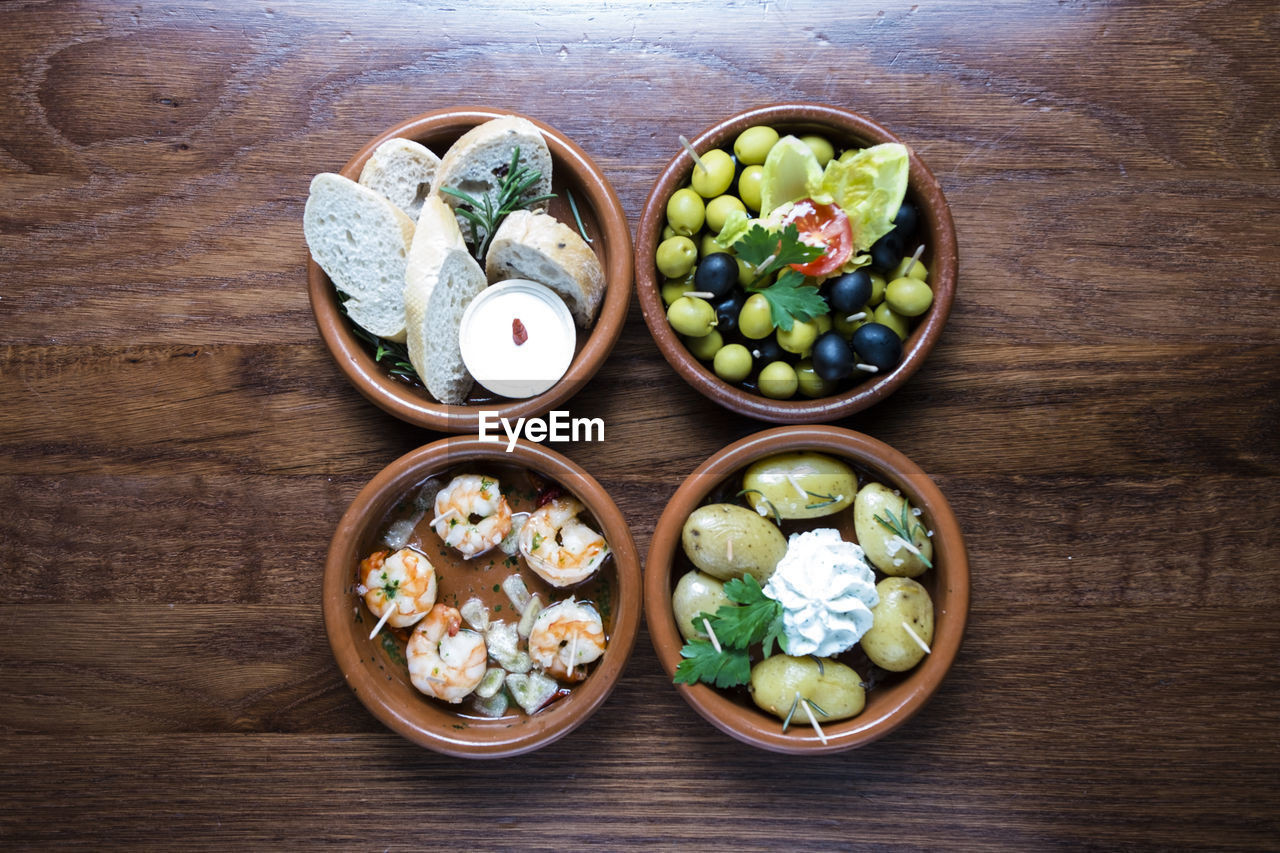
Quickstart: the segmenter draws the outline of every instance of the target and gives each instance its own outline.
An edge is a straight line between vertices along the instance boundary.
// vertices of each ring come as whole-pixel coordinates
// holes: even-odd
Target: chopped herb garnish
[[[535,532],[532,538],[531,550],[536,551],[538,550],[542,541],[544,537],[539,533]]]

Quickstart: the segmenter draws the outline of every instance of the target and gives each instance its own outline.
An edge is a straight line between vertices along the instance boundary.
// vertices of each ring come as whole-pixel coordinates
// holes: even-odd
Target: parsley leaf
[[[796,319],[807,321],[828,312],[828,305],[815,288],[805,284],[804,276],[787,265],[809,262],[823,255],[823,247],[808,245],[800,240],[797,226],[791,222],[779,232],[770,231],[759,224],[754,225],[733,245],[738,257],[756,270],[755,277],[747,290],[763,293],[770,306],[773,325],[790,332]],[[784,270],[774,283],[761,287],[760,283],[780,270]]]
[[[715,614],[701,613],[697,619],[706,619],[720,644],[720,651],[707,639],[698,638],[688,641],[681,650],[682,660],[677,666],[674,682],[692,684],[700,681],[722,688],[737,686],[749,682],[751,669],[748,648],[756,643],[762,643],[765,657],[771,656],[775,641],[785,652],[785,639],[782,635],[782,607],[778,602],[766,596],[755,578],[748,575],[727,582],[724,587],[726,595],[734,604],[722,605]]]
[[[756,270],[756,282],[788,265],[813,261],[825,253],[824,247],[808,245],[800,240],[797,226],[793,223],[786,225],[781,232],[772,232],[757,222],[733,245],[737,256]]]
[[[800,273],[789,270],[779,277],[776,283],[761,291],[770,306],[772,322],[777,327],[789,332],[797,319],[804,322],[827,313],[829,308],[825,300],[814,287],[804,284],[804,278]]]
[[[720,688],[727,688],[746,683],[750,678],[750,662],[747,650],[725,648],[718,653],[708,639],[689,640],[681,649],[682,660],[677,666],[673,682],[691,684],[700,682],[708,683]]]

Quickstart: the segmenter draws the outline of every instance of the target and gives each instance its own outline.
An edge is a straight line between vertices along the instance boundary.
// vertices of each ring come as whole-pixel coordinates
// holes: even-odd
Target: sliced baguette
[[[380,194],[338,174],[321,172],[312,179],[303,217],[305,239],[315,260],[328,275],[337,289],[350,297],[345,304],[346,311],[353,321],[373,334],[397,342],[405,341],[405,315],[403,294],[407,256],[415,231],[414,223],[406,214]]]
[[[416,222],[424,199],[430,190],[441,159],[429,149],[414,141],[401,138],[393,138],[379,145],[366,161],[359,178],[359,183],[385,196]]]
[[[512,278],[527,279],[546,285],[563,298],[579,328],[589,328],[593,322],[606,288],[605,276],[598,257],[578,232],[546,213],[521,210],[508,215],[497,230],[486,257],[486,275],[491,283]]]
[[[459,343],[459,329],[463,313],[473,298],[488,286],[484,272],[469,252],[452,211],[439,197],[433,194],[425,200],[409,255],[404,284],[407,332],[407,349],[411,363],[433,397],[442,404],[452,405],[463,404],[474,382],[463,361]]]
[[[436,173],[432,194],[439,194],[450,207],[455,209],[463,202],[455,196],[439,191],[444,187],[461,191],[479,199],[484,195],[496,200],[497,190],[509,170],[514,150],[519,147],[521,164],[540,173],[540,178],[525,192],[528,198],[551,193],[552,182],[552,157],[542,133],[533,123],[521,117],[507,116],[480,124],[463,134],[446,152]],[[467,240],[478,246],[487,236],[483,228],[477,228],[474,238],[471,222],[459,214],[458,223]]]

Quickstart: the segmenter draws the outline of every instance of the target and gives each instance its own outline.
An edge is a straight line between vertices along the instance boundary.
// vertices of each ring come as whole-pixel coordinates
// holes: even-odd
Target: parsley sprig
[[[789,265],[814,261],[824,253],[824,248],[807,244],[800,240],[797,226],[791,222],[779,232],[771,231],[757,223],[733,244],[737,257],[755,269],[755,277],[746,290],[763,293],[770,306],[773,325],[786,331],[791,331],[795,320],[808,321],[829,311],[827,304],[814,287],[805,284],[804,276]],[[766,283],[780,271],[775,282]]]
[[[489,244],[502,220],[511,212],[554,198],[554,193],[525,198],[525,194],[542,176],[540,171],[519,163],[520,150],[517,146],[513,151],[511,161],[496,191],[484,194],[479,198],[454,187],[441,187],[440,191],[459,199],[462,203],[456,208],[456,212],[470,222],[472,239],[468,241],[473,247],[474,256],[483,264]]]
[[[685,643],[681,650],[682,660],[677,666],[673,682],[692,684],[703,682],[724,689],[749,682],[751,667],[748,648],[758,643],[762,645],[764,657],[771,656],[775,641],[784,653],[786,645],[783,629],[781,604],[764,594],[757,580],[751,574],[741,578],[728,581],[724,586],[725,595],[735,604],[723,605],[714,614],[700,613],[695,622],[706,619],[719,644],[719,649],[710,639],[696,638]]]

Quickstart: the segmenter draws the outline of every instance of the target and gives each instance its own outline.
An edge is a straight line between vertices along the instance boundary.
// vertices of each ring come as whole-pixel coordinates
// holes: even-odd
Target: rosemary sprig
[[[911,517],[908,501],[904,497],[900,516],[895,517],[891,510],[886,509],[887,520],[877,514],[873,516],[874,520],[894,534],[912,552],[929,568],[933,568],[932,563],[914,544],[914,535],[918,533],[927,535],[922,525]]]
[[[441,191],[462,201],[455,211],[470,222],[474,257],[483,263],[489,245],[501,221],[512,212],[554,198],[554,194],[546,194],[530,198],[522,197],[542,176],[540,171],[519,163],[520,149],[516,147],[506,173],[495,193],[485,193],[480,199],[454,187],[440,187]]]
[[[352,321],[351,328],[354,334],[372,347],[375,362],[382,364],[385,358],[387,361],[388,372],[392,375],[421,385],[421,380],[409,359],[406,346],[378,337]],[[344,303],[351,297],[341,290],[337,290],[339,309],[343,315],[350,319]]]
[[[738,492],[734,497],[742,497],[749,494],[756,494],[760,496],[760,501],[772,514],[777,524],[781,526],[782,520],[781,515],[772,502],[767,499],[761,491],[754,489],[745,489]]]
[[[579,231],[585,242],[589,244],[593,242],[586,232],[573,194],[571,190],[566,189],[566,194],[569,205]]]
[[[843,495],[820,494],[806,489],[805,491],[808,496],[818,499],[818,503],[806,504],[804,508],[807,510],[821,508],[832,505],[844,499]]]

